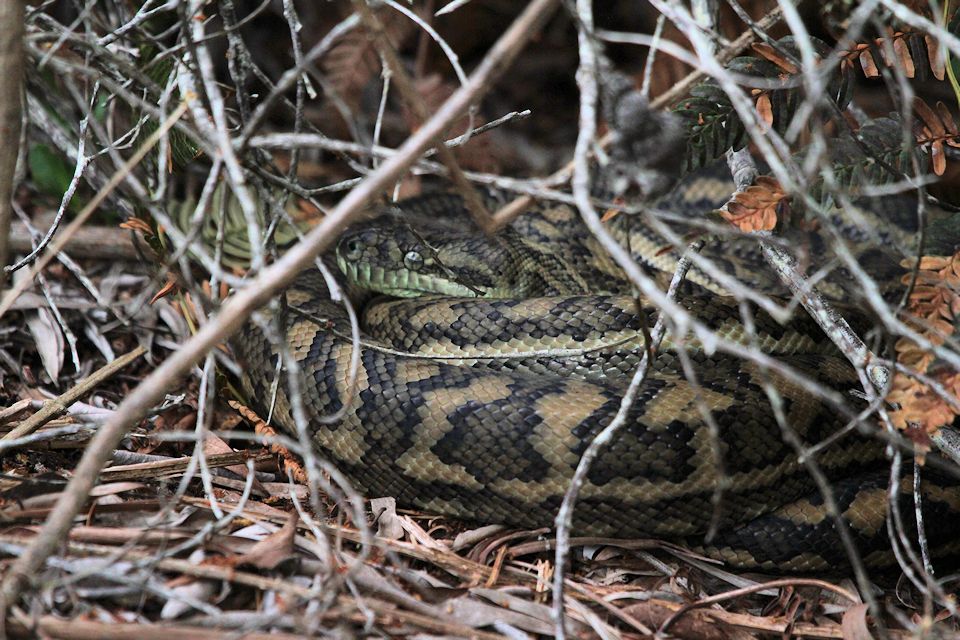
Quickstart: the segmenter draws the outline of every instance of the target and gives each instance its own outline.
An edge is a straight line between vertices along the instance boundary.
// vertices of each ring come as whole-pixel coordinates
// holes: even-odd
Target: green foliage
[[[904,126],[898,114],[893,113],[886,117],[871,119],[861,126],[855,137],[848,133],[842,134],[835,139],[831,149],[831,163],[834,175],[839,185],[855,191],[860,187],[885,184],[898,180],[906,173],[912,173],[910,148],[904,145]]]
[[[70,183],[74,169],[70,168],[60,155],[45,144],[36,144],[30,147],[27,158],[29,169],[35,186],[39,192],[58,198],[62,198]]]
[[[707,165],[720,157],[729,149],[740,150],[747,142],[745,127],[727,95],[713,79],[692,88],[690,97],[680,101],[672,111],[682,119],[687,133],[687,151],[684,161],[684,171],[688,172]],[[804,97],[802,83],[794,61],[800,58],[798,50],[793,37],[785,37],[777,42],[777,48],[766,47],[763,56],[743,56],[731,60],[726,67],[750,88],[750,79],[754,79],[756,88],[751,94],[762,116],[773,129],[781,133],[786,131]],[[842,110],[851,98],[852,70],[841,71],[839,61],[835,61],[835,68],[828,79],[828,95]],[[814,49],[822,58],[831,50],[825,43],[812,38]]]
[[[708,165],[711,161],[721,157],[729,147],[737,150],[745,146],[746,134],[743,124],[723,90],[712,81],[700,84],[691,90],[691,97],[681,101],[672,111],[682,119],[687,133],[687,149],[683,167],[684,171],[690,171]]]
[[[928,255],[953,255],[960,247],[960,213],[953,213],[947,216],[934,220],[927,225],[925,236],[925,250]]]

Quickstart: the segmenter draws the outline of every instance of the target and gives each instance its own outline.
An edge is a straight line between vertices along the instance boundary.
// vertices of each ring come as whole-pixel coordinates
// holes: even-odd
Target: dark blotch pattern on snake
[[[349,380],[350,328],[342,306],[330,301],[319,272],[305,272],[288,291],[280,322],[303,374],[304,396],[313,441],[367,497],[393,496],[403,505],[473,521],[533,528],[550,526],[587,443],[616,415],[624,388],[642,353],[646,325],[652,325],[655,309],[638,306],[618,270],[583,229],[574,210],[560,204],[537,207],[501,236],[487,240],[470,231],[455,197],[424,196],[395,206],[411,217],[430,217],[431,232],[412,231],[395,221],[371,223],[341,239],[337,260],[351,282],[402,298],[367,306],[357,380]],[[847,428],[848,418],[795,384],[752,363],[705,350],[688,339],[697,384],[687,380],[676,352],[677,337],[669,335],[628,415],[626,427],[593,463],[574,515],[575,534],[680,539],[733,564],[777,570],[835,569],[845,556],[812,479],[784,438],[761,382],[767,376],[780,396],[789,426],[808,447]],[[836,498],[869,564],[890,562],[884,523],[886,457],[881,443],[850,430],[817,454],[817,463],[835,487]],[[855,374],[809,319],[800,317],[786,327],[754,309],[758,346],[808,379],[845,394],[859,387]],[[709,278],[694,272],[678,293],[678,302],[693,316],[729,340],[747,341],[736,300],[709,290]],[[266,415],[272,388],[277,352],[252,325],[234,345],[247,371],[246,386]],[[958,481],[945,477],[924,484],[927,535],[936,546],[949,548],[950,526],[960,512]],[[621,237],[651,272],[670,269],[649,230],[628,229]],[[734,274],[764,277],[762,266],[741,264],[744,253],[721,246],[710,256]],[[285,429],[295,428],[282,382],[273,416]],[[728,483],[717,505],[718,451]],[[705,545],[702,538],[716,516],[720,534]],[[697,403],[710,410],[718,432],[712,435]],[[318,419],[343,410],[343,419],[330,423]]]

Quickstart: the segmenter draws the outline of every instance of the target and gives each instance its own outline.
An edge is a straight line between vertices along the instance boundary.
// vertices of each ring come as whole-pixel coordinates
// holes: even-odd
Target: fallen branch
[[[0,132],[4,143],[0,151],[0,288],[6,279],[2,269],[7,263],[9,256],[8,236],[13,214],[12,201],[21,127],[21,108],[23,65],[24,0],[6,0],[0,4],[0,78]]]
[[[553,12],[557,0],[533,0],[495,44],[465,85],[457,90],[428,121],[401,146],[396,155],[389,159],[354,189],[299,243],[228,300],[215,318],[203,327],[130,393],[110,420],[102,426],[88,447],[65,491],[39,534],[28,549],[11,565],[0,591],[0,613],[16,600],[24,587],[37,572],[65,535],[103,467],[130,426],[142,418],[172,384],[186,374],[201,357],[240,329],[251,314],[292,281],[299,272],[311,266],[315,258],[333,242],[337,235],[365,205],[400,177],[409,165],[483,94],[504,71],[526,43]],[[46,263],[42,259],[33,267],[38,270]],[[12,301],[9,293],[0,311]]]
[[[6,434],[0,437],[0,444],[10,444],[7,442],[29,435],[48,422],[53,419],[66,414],[71,405],[117,372],[124,368],[145,353],[144,347],[139,346],[132,351],[105,365],[91,375],[79,382],[72,388],[56,398],[47,401],[39,411]]]

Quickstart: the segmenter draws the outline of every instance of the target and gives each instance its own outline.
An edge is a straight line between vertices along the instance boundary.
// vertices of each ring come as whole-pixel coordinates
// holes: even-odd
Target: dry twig
[[[8,263],[9,253],[8,237],[13,213],[11,206],[15,180],[14,176],[18,160],[21,119],[22,79],[24,71],[23,38],[24,16],[24,0],[10,0],[0,4],[0,69],[4,70],[0,76],[0,139],[2,143],[0,150],[0,289],[5,284],[5,273],[2,268]]]
[[[275,293],[291,282],[297,273],[310,266],[316,256],[330,244],[337,234],[362,207],[401,175],[405,169],[503,73],[524,44],[552,13],[556,0],[534,0],[496,43],[464,87],[459,88],[430,119],[400,147],[397,153],[346,196],[303,241],[291,249],[275,263],[264,269],[250,284],[227,301],[215,319],[205,325],[177,352],[173,354],[128,395],[111,419],[99,430],[87,449],[62,497],[38,537],[10,569],[0,591],[0,611],[5,611],[62,538],[95,482],[100,471],[123,434],[137,420],[161,397],[163,392],[207,352],[239,329],[254,310],[269,301]],[[0,308],[9,307],[8,294]],[[34,267],[41,269],[44,263],[42,258]],[[183,105],[174,115],[182,113]]]

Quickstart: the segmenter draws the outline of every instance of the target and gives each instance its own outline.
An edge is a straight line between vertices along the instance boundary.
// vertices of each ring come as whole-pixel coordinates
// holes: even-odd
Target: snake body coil
[[[567,206],[544,206],[524,216],[505,236],[487,241],[464,231],[456,198],[434,195],[398,205],[406,214],[435,218],[439,211],[454,219],[427,236],[400,225],[368,226],[342,238],[337,256],[350,281],[397,297],[442,293],[446,296],[387,301],[367,308],[356,375],[351,377],[351,325],[342,305],[331,301],[319,272],[304,272],[287,292],[281,324],[299,370],[312,439],[367,497],[393,496],[403,505],[475,521],[534,528],[551,525],[586,445],[617,415],[626,384],[639,359],[653,308],[639,308],[617,269],[581,227],[575,212]],[[816,454],[815,463],[833,484],[837,501],[869,563],[882,563],[888,545],[884,531],[886,461],[882,444],[848,429],[849,417],[781,370],[786,369],[844,398],[858,385],[856,375],[810,320],[799,319],[784,327],[760,311],[754,311],[755,336],[744,331],[738,301],[707,290],[709,279],[697,275],[678,292],[677,302],[695,319],[730,341],[762,349],[777,365],[765,370],[753,362],[704,348],[693,335],[669,336],[626,415],[625,427],[593,463],[575,509],[574,532],[582,535],[681,538],[734,564],[780,570],[834,568],[845,556],[813,479],[794,448],[831,441]],[[253,398],[267,405],[274,386],[278,350],[252,326],[236,344]],[[960,511],[960,488],[950,481],[924,489],[928,536],[936,539]],[[653,270],[661,258],[645,230],[620,239]],[[273,415],[286,429],[295,430],[284,382],[280,383]],[[790,434],[785,434],[767,395],[774,391]],[[715,523],[720,535],[704,546],[703,535]],[[557,235],[580,237],[582,241],[557,243]],[[713,255],[731,263],[739,258],[721,251]]]

